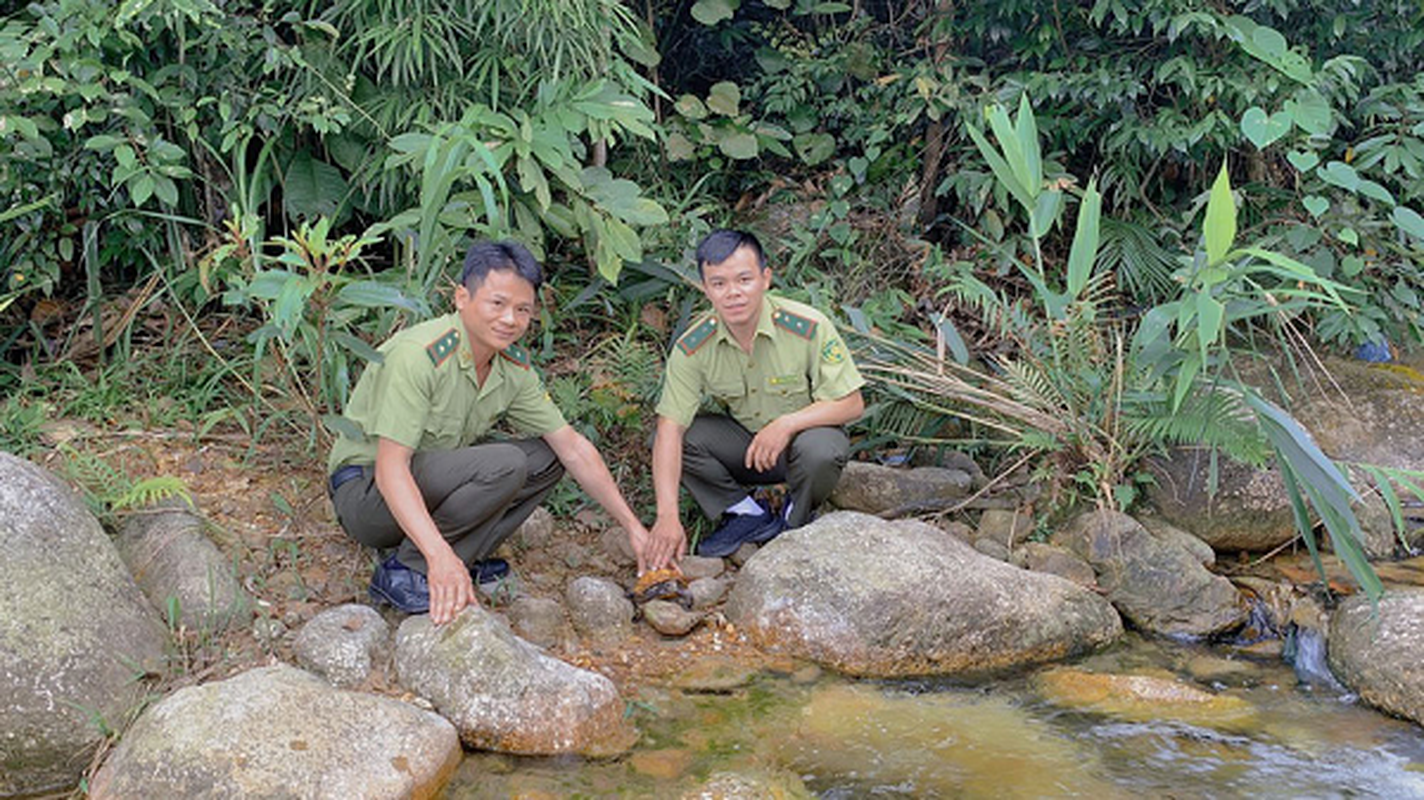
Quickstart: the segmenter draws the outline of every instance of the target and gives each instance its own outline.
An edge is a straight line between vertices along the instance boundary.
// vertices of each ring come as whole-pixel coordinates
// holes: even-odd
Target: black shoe
[[[375,568],[368,593],[373,602],[386,603],[407,614],[423,614],[429,612],[429,590],[426,576],[409,568],[400,562],[392,555]]]
[[[477,585],[496,582],[508,575],[511,568],[505,559],[494,557],[475,562],[468,567],[472,579]]]
[[[759,543],[771,540],[784,529],[784,524],[779,515],[764,511],[758,515],[742,515],[728,514],[723,516],[721,523],[709,536],[699,542],[696,551],[699,556],[710,557],[725,557],[731,555],[744,543],[749,542]]]

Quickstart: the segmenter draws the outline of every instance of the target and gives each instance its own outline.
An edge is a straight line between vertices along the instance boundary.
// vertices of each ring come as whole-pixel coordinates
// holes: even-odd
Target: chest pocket
[[[797,411],[810,403],[809,388],[809,378],[804,374],[797,373],[786,375],[768,377],[765,382],[765,392],[775,407],[775,413],[782,414]]]
[[[714,400],[725,405],[731,405],[739,403],[745,399],[747,392],[745,381],[739,378],[732,378],[708,383],[708,392]]]

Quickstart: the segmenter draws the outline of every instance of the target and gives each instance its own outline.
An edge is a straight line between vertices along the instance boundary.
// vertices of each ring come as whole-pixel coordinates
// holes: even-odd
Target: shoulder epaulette
[[[715,316],[710,316],[683,335],[677,342],[677,347],[687,355],[692,355],[715,334],[717,327],[717,320]]]
[[[425,349],[432,363],[438,368],[452,355],[457,352],[460,342],[460,333],[456,328],[452,327],[438,338],[428,344]]]
[[[517,345],[512,344],[500,351],[502,357],[522,368],[527,369],[531,368],[531,358],[527,351]]]
[[[808,340],[814,337],[818,323],[814,320],[800,315],[785,309],[778,309],[773,314],[773,322],[775,326]]]

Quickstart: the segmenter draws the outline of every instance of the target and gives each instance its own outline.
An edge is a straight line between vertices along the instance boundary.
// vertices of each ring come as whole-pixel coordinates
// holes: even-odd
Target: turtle
[[[685,609],[691,610],[694,598],[687,588],[688,580],[681,572],[671,568],[664,568],[643,573],[638,579],[634,587],[629,593],[630,599],[639,607],[652,600],[666,600],[678,602]]]

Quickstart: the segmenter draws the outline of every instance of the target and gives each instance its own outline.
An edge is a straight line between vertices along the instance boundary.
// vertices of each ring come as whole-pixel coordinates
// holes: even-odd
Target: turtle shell
[[[687,581],[686,577],[674,569],[666,568],[647,572],[639,577],[632,592],[632,597],[635,602],[641,604],[655,599],[680,600],[685,596]]]

